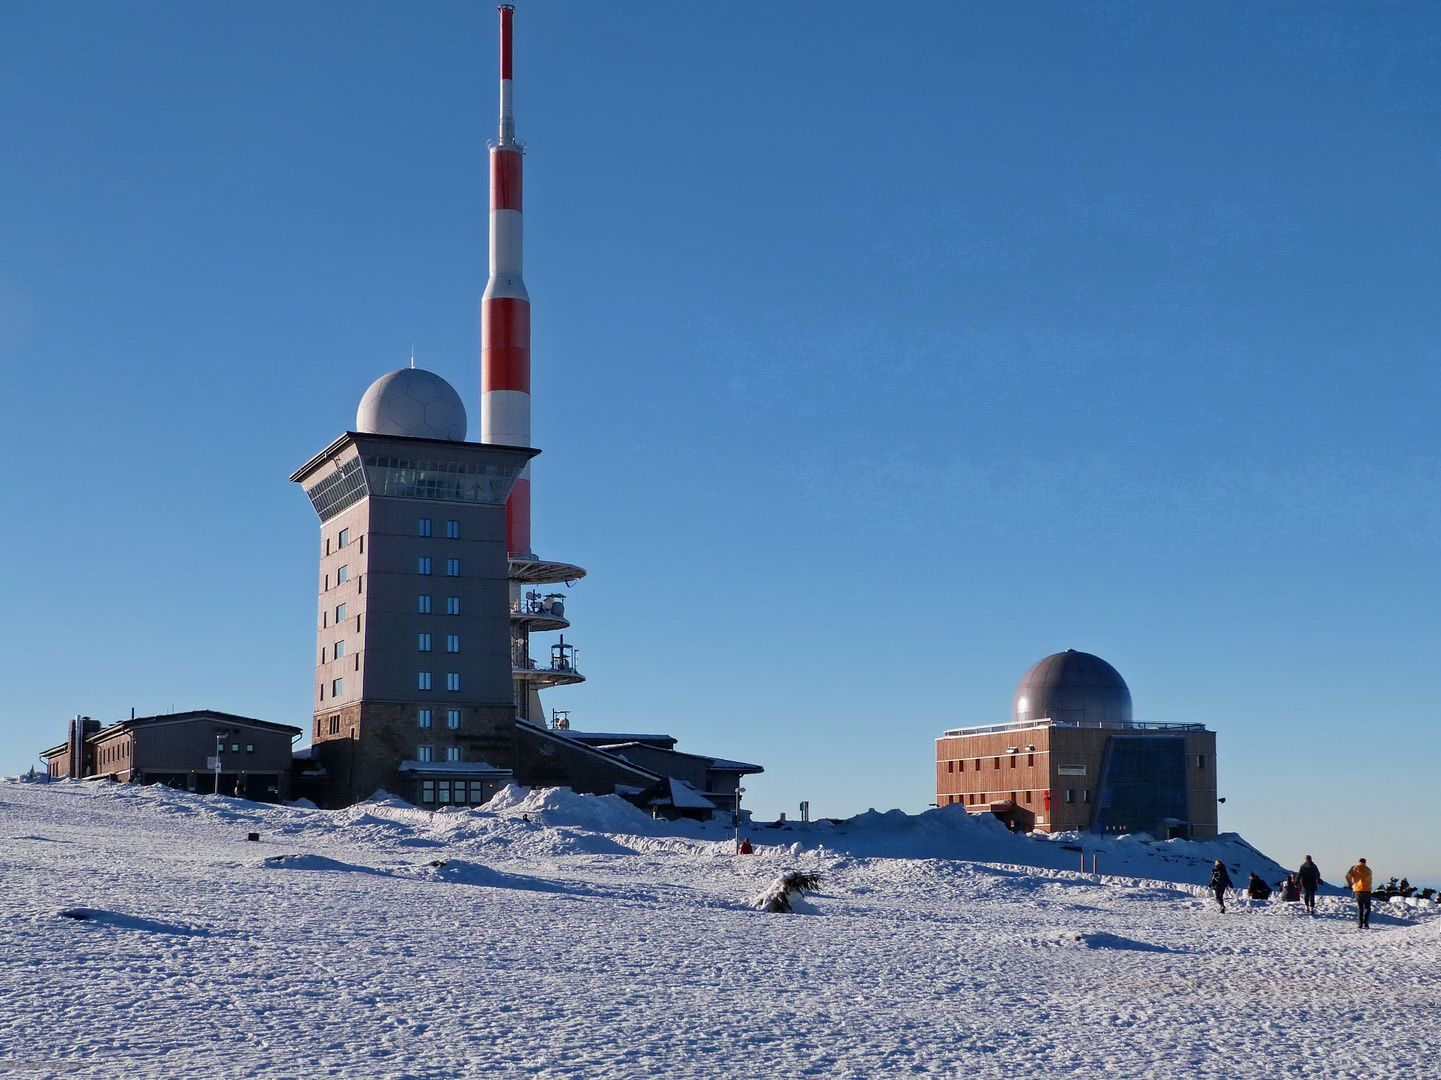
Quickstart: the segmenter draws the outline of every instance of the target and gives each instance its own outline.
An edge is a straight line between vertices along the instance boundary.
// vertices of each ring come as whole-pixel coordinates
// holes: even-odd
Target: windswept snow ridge
[[[868,814],[848,822],[751,831],[757,854],[740,858],[720,827],[658,822],[621,801],[511,788],[482,810],[421,811],[385,797],[338,813],[98,783],[0,784],[0,1073],[39,1077],[587,1077],[881,1077],[905,1074],[978,1077],[1413,1077],[1429,1075],[1441,1055],[1440,922],[1434,904],[1378,904],[1371,932],[1357,931],[1349,899],[1323,895],[1316,919],[1291,904],[1233,899],[1222,916],[1197,882],[1212,857],[1271,879],[1274,865],[1235,836],[1200,845],[1075,837],[1032,841],[950,810],[920,815]],[[747,904],[789,870],[822,875],[804,918],[768,915]],[[1100,849],[1103,878],[1079,874],[1079,845]]]

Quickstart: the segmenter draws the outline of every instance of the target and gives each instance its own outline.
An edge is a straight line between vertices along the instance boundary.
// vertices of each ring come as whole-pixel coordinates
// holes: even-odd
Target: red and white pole
[[[512,43],[513,5],[499,5],[500,23],[500,101],[499,136],[490,149],[489,279],[482,301],[482,369],[481,442],[530,447],[530,302],[523,280],[522,186],[523,153],[514,133]],[[525,466],[507,502],[507,537],[511,557],[531,556],[530,497],[530,465]]]

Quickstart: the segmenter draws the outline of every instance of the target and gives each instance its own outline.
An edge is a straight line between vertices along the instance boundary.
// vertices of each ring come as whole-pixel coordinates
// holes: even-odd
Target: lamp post
[[[739,833],[741,821],[741,796],[745,793],[746,789],[738,786],[736,790],[735,831],[735,841],[738,852],[739,850],[740,838]]]

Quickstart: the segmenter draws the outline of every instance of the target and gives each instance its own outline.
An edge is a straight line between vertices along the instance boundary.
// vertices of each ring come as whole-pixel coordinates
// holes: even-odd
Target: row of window
[[[419,671],[418,676],[418,689],[422,691],[430,691],[432,687],[432,673],[428,671]],[[458,692],[460,688],[460,673],[446,673],[446,690],[452,692]]]
[[[347,616],[347,604],[341,603],[334,607],[334,623],[338,626],[344,622]],[[330,623],[330,611],[328,609],[322,612],[322,627],[327,627]],[[356,615],[356,631],[360,632],[360,616]]]
[[[342,549],[349,545],[351,539],[349,527],[341,530],[337,538],[336,549]],[[364,536],[359,537],[359,553],[364,554]],[[328,556],[331,552],[331,541],[327,538],[325,552]]]
[[[966,763],[968,759],[947,761],[947,772],[966,771]],[[984,758],[973,759],[972,771],[981,771]],[[1035,753],[1027,753],[1026,758],[1026,764],[1032,768],[1035,764]],[[1012,769],[1016,768],[1019,755],[1008,755],[1009,764]],[[992,759],[993,763],[993,768],[998,770],[1002,768],[1001,757],[997,756]]]
[[[430,633],[423,632],[418,634],[418,652],[432,652],[432,637]],[[456,634],[447,634],[446,639],[446,653],[457,653],[461,652],[460,643],[460,636]]]
[[[994,796],[1002,793],[971,793],[967,794],[945,796],[949,801],[941,805],[947,805],[959,803],[966,805],[989,804]],[[1075,803],[1078,789],[1065,789],[1064,794],[1065,803]],[[1088,804],[1091,800],[1091,789],[1079,789],[1080,801]],[[1027,790],[1020,793],[1023,802],[1029,804],[1033,802],[1033,791]],[[1008,793],[1010,799],[1013,804],[1017,803],[1017,792],[1013,791]]]
[[[446,780],[435,781],[426,779],[421,786],[421,804],[463,804],[467,802],[477,804],[486,802],[484,781]]]
[[[349,578],[348,568],[348,564],[338,568],[336,575],[336,588],[348,582]],[[323,591],[328,591],[331,587],[331,576],[327,573],[324,577],[324,582]],[[357,580],[357,592],[363,592],[363,574]]]
[[[446,576],[453,577],[459,577],[461,573],[460,560],[452,558],[446,560]],[[419,556],[418,561],[418,575],[430,575],[432,571],[432,559],[427,556]]]
[[[461,535],[459,520],[446,520],[445,537],[451,539],[459,539]],[[432,533],[432,521],[428,518],[419,518],[418,523],[418,530],[417,535],[423,537],[430,537]]]
[[[427,745],[417,747],[417,760],[421,762],[431,762],[435,760],[434,753],[434,747]],[[445,760],[449,762],[458,762],[462,760],[460,747],[446,747],[445,752]]]
[[[446,599],[446,615],[461,615],[461,598],[449,595]],[[420,594],[418,598],[418,612],[422,614],[428,614],[432,612],[432,597],[427,594]]]
[[[418,727],[425,729],[432,728],[432,710],[428,708],[419,708],[417,716]],[[458,729],[461,725],[461,711],[457,709],[448,709],[446,713],[447,728]]]

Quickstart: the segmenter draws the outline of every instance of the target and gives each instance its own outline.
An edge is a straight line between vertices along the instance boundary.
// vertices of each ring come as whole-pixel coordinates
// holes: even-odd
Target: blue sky
[[[1431,4],[569,4],[532,2],[517,11],[517,130],[527,142],[527,279],[535,305],[536,550],[589,568],[570,605],[587,685],[549,695],[582,728],[666,729],[686,748],[763,762],[746,798],[758,814],[924,808],[933,798],[933,740],[944,728],[1006,719],[1015,681],[1039,657],[1070,646],[1104,655],[1130,682],[1139,719],[1206,723],[1218,731],[1223,822],[1286,863],[1310,850],[1332,876],[1364,853],[1378,870],[1441,884],[1441,843],[1435,834],[1441,454],[1441,243],[1441,13]],[[349,425],[368,382],[410,358],[452,380],[477,414],[478,299],[485,277],[485,139],[493,133],[495,16],[486,4],[6,4],[0,15],[0,340],[11,451],[0,534],[0,768],[25,769],[72,716],[210,706],[305,726],[311,705],[315,518],[287,474]]]

